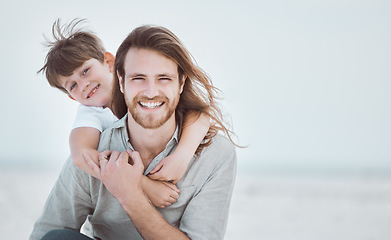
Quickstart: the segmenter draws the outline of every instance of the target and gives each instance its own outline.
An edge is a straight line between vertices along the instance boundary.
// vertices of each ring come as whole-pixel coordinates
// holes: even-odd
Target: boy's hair
[[[176,121],[179,126],[179,137],[181,134],[185,116],[190,113],[203,113],[211,118],[212,123],[206,136],[203,143],[199,146],[196,153],[199,153],[203,147],[210,145],[212,138],[216,135],[219,130],[225,133],[233,143],[231,136],[233,134],[225,125],[221,111],[216,102],[218,89],[214,87],[208,75],[192,61],[192,56],[179,40],[172,32],[165,28],[157,26],[142,26],[133,30],[122,43],[117,51],[114,67],[113,96],[113,104],[112,109],[114,113],[118,118],[122,118],[128,111],[123,95],[120,91],[119,82],[117,72],[124,82],[125,77],[124,64],[126,55],[130,48],[137,48],[153,50],[174,61],[178,66],[178,70],[180,85],[183,78],[182,76],[186,76],[185,83],[175,112]]]
[[[46,56],[44,66],[36,73],[44,72],[49,83],[53,87],[55,87],[66,93],[68,93],[66,89],[62,87],[59,81],[59,76],[68,76],[72,75],[75,69],[79,67],[88,60],[93,58],[96,59],[102,63],[104,62],[104,54],[106,51],[100,39],[91,31],[79,28],[79,25],[86,20],[84,19],[75,19],[66,25],[61,25],[60,19],[57,19],[52,26],[52,33],[54,40],[50,42],[45,36],[46,42],[46,46],[50,48]]]

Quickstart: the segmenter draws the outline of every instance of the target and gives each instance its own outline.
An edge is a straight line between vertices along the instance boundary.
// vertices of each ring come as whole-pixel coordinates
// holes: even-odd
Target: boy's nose
[[[81,81],[80,85],[82,86],[82,91],[84,91],[89,87],[90,83],[89,81]]]

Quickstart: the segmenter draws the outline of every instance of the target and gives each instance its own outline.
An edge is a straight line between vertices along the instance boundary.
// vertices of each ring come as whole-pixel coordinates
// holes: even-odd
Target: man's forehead
[[[158,52],[153,50],[147,49],[134,48],[130,48],[127,53],[124,63],[125,77],[144,76],[152,76],[156,77],[161,76],[178,77],[178,65],[174,61],[170,59]]]

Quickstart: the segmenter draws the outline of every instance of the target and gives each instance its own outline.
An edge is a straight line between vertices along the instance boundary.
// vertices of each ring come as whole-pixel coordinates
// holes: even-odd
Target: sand
[[[288,239],[313,240],[331,239],[336,240],[348,240],[391,239],[391,176],[369,175],[348,175],[270,174],[261,174],[254,171],[250,174],[239,171],[232,201],[229,220],[225,239],[229,240],[244,239],[253,239],[284,240]],[[44,170],[10,167],[1,167],[0,172],[0,212],[2,217],[0,221],[0,230],[3,239],[27,239],[35,221],[41,213],[44,203],[57,177],[59,170],[45,169]]]

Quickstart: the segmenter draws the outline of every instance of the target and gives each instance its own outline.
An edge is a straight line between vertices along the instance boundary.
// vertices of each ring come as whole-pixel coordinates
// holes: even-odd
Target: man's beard
[[[125,101],[129,112],[137,124],[146,129],[155,129],[160,127],[168,121],[173,114],[174,114],[179,101],[179,96],[175,97],[172,103],[166,96],[162,95],[157,96],[153,98],[149,98],[144,96],[140,96],[138,95],[132,100],[127,99],[125,93]],[[161,107],[165,107],[165,112],[162,114],[141,112],[139,108],[140,108],[139,102],[155,101],[163,102],[165,103]]]

